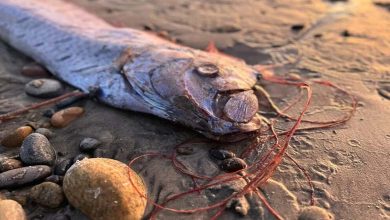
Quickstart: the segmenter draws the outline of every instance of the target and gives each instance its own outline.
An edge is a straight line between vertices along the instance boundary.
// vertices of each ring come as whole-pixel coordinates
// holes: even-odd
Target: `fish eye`
[[[196,72],[203,76],[211,77],[215,77],[217,76],[219,72],[219,68],[215,65],[210,63],[204,63],[206,64],[202,64],[196,67]]]
[[[259,81],[263,79],[263,77],[261,73],[260,72],[256,72],[255,74],[256,76],[256,80]]]

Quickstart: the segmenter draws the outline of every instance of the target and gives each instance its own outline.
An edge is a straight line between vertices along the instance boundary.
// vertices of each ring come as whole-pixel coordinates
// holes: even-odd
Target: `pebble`
[[[289,73],[287,76],[288,79],[294,81],[298,81],[302,80],[301,76],[299,74],[295,73]]]
[[[31,134],[24,140],[20,150],[20,157],[23,163],[27,165],[50,165],[50,166],[54,164],[56,159],[56,155],[55,151],[48,140],[44,135],[38,133],[35,133]]]
[[[65,127],[66,126],[79,117],[84,113],[84,109],[80,107],[71,107],[64,109],[53,114],[53,115],[51,118],[51,122],[52,126],[59,128]]]
[[[0,160],[0,173],[15,169],[23,167],[23,166],[22,162],[16,159],[11,158],[7,158],[7,159]]]
[[[390,99],[390,89],[382,88],[378,88],[378,93],[383,97],[387,99]]]
[[[56,165],[54,170],[54,174],[63,176],[64,174],[65,176],[66,171],[71,167],[73,163],[73,159],[69,158],[65,159],[60,162]]]
[[[51,174],[51,168],[47,166],[43,165],[38,165],[36,166],[31,166],[19,168],[4,172],[0,174],[0,189],[10,187],[16,187],[35,182],[41,180],[45,178]]]
[[[228,172],[235,172],[243,169],[247,167],[247,165],[245,161],[239,158],[231,158],[223,160],[221,164],[220,163],[220,167],[223,171]]]
[[[50,76],[49,72],[43,67],[40,65],[36,63],[31,63],[22,67],[21,73],[26,76],[33,77],[46,77]]]
[[[99,147],[100,144],[101,146],[101,142],[99,140],[92,138],[87,138],[89,137],[85,138],[81,141],[79,148],[80,146],[80,150],[85,152],[92,151]]]
[[[299,213],[298,220],[332,220],[334,219],[333,215],[324,209],[317,206],[310,206],[302,208]]]
[[[53,108],[49,108],[51,109],[48,109],[43,112],[43,116],[48,117],[46,118],[50,118],[54,115],[55,111]]]
[[[89,155],[85,154],[81,154],[77,155],[77,156],[73,158],[73,163],[75,163],[79,161],[81,161],[85,159],[91,157]]]
[[[17,202],[12,200],[1,200],[0,203],[0,220],[26,220],[26,216],[24,210],[21,205]]]
[[[192,147],[178,147],[176,150],[177,154],[184,155],[189,155],[193,154],[194,150]]]
[[[36,129],[35,133],[38,133],[44,135],[45,137],[49,139],[54,136],[54,133],[50,130],[46,128],[39,128],[37,129]]]
[[[297,32],[302,31],[300,30],[304,29],[305,26],[302,24],[294,24],[296,25],[292,25],[291,28],[292,31]]]
[[[116,160],[101,158],[94,158],[84,160],[76,163],[69,169],[64,178],[63,186],[64,192],[70,204],[74,207],[80,210],[91,219],[141,219],[144,213],[146,206],[146,199],[139,195],[139,194],[130,181],[129,175],[140,193],[146,195],[146,188],[141,178],[125,164]]]
[[[51,182],[44,182],[31,188],[31,192],[30,197],[33,201],[40,205],[50,208],[56,208],[60,206],[64,201],[64,195],[61,186],[55,183]]]
[[[57,175],[52,175],[48,177],[45,179],[45,182],[52,182],[57,184],[62,185],[63,180],[63,176]]]
[[[21,146],[23,141],[27,136],[33,132],[33,131],[32,127],[28,126],[23,126],[18,128],[11,133],[4,137],[1,142],[1,145],[8,148],[16,148]]]
[[[31,81],[25,85],[25,92],[29,95],[36,97],[43,98],[50,98],[55,97],[61,95],[63,91],[63,87],[59,81],[52,79],[36,79]]]
[[[219,149],[211,149],[209,152],[211,157],[212,157],[219,160],[223,160],[236,157],[236,155],[232,152],[227,150]]]

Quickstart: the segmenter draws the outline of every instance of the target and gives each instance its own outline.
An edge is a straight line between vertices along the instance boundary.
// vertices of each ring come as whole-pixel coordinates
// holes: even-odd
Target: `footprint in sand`
[[[383,195],[382,199],[378,202],[380,203],[379,209],[381,213],[381,216],[383,216],[385,220],[386,219],[390,219],[390,193],[386,193],[388,194]]]

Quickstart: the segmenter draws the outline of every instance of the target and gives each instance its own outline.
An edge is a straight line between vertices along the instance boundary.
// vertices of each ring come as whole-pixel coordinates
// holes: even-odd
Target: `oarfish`
[[[0,38],[44,66],[59,79],[85,92],[94,87],[101,89],[97,98],[102,102],[114,107],[152,114],[189,127],[211,138],[220,139],[234,135],[244,134],[260,129],[261,118],[258,112],[258,100],[253,90],[260,73],[253,67],[240,60],[216,53],[211,53],[179,45],[142,31],[128,28],[117,28],[77,7],[63,1],[29,0],[0,0]]]

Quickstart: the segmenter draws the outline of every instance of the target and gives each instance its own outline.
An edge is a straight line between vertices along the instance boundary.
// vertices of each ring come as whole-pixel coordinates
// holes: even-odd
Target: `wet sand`
[[[302,133],[294,137],[288,153],[308,171],[314,182],[316,204],[334,214],[335,219],[386,219],[390,218],[390,109],[390,20],[389,1],[352,0],[348,1],[244,1],[222,0],[209,2],[203,1],[155,1],[151,0],[141,1],[110,0],[82,1],[70,0],[118,26],[127,26],[139,29],[150,29],[155,32],[165,31],[180,43],[197,48],[205,48],[209,41],[214,41],[222,51],[243,59],[252,64],[264,64],[293,62],[300,58],[296,65],[288,65],[275,69],[278,74],[296,73],[309,79],[317,78],[329,80],[345,88],[358,99],[358,108],[353,118],[345,124],[331,129],[322,129]],[[114,109],[89,100],[78,104],[85,108],[86,114],[65,128],[52,130],[57,134],[50,140],[60,157],[73,157],[80,153],[78,146],[83,137],[95,137],[102,141],[104,146],[100,151],[101,156],[127,162],[136,155],[149,151],[170,151],[178,143],[195,135],[192,131],[164,120],[148,115]],[[308,205],[309,193],[306,179],[290,160],[285,159],[271,180],[263,189],[272,206],[286,219],[297,219],[298,210]],[[26,96],[23,85],[32,79],[20,74],[21,67],[31,60],[5,44],[0,42],[0,112],[6,112],[40,100]],[[169,194],[180,191],[193,182],[189,179],[185,179],[174,170],[167,161],[151,160],[136,167],[148,186],[150,198],[160,202]],[[188,156],[180,156],[179,159],[198,172],[208,174],[220,172],[217,165],[208,157],[208,151],[215,144],[198,144],[193,146],[195,152]],[[48,210],[30,203],[25,206],[29,218],[50,219],[60,213],[66,213],[73,219],[87,219],[82,214],[67,205],[57,210]],[[318,115],[316,106],[339,103],[331,90],[316,87],[313,106],[308,117],[322,120],[333,114],[321,110]],[[9,131],[29,122],[43,123],[48,120],[42,117],[43,110],[38,110],[0,125],[0,139]],[[254,198],[247,197],[250,207],[248,215],[239,219],[272,219],[266,208]],[[177,203],[171,203],[172,207],[187,208],[195,205],[207,205],[211,199],[206,194],[204,198],[188,198]],[[199,219],[210,217],[210,213],[199,213],[191,215],[180,215],[162,211],[158,218]],[[277,102],[282,105],[291,98],[286,91],[275,92]],[[226,211],[222,219],[236,219],[240,216],[232,211]],[[223,147],[239,153],[244,146],[231,145]],[[265,86],[272,94],[281,87]],[[7,151],[0,147],[0,153]]]

